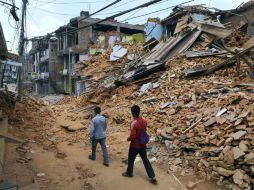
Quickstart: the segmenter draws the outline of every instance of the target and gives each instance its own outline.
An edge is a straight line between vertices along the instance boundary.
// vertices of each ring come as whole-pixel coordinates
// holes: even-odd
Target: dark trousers
[[[139,154],[142,160],[148,176],[150,178],[154,178],[155,176],[154,170],[153,169],[147,157],[147,155],[146,148],[137,149],[132,147],[130,147],[129,150],[128,159],[128,163],[127,174],[129,175],[133,175],[133,170],[135,158],[136,158],[137,154]]]
[[[92,158],[95,159],[96,159],[96,152],[97,144],[100,143],[102,149],[103,155],[104,163],[108,164],[109,163],[109,159],[107,150],[106,145],[106,138],[98,139],[94,139],[93,137],[92,142]]]

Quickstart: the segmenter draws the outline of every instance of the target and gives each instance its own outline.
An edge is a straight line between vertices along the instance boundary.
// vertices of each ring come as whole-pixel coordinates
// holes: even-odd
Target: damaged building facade
[[[34,79],[35,83],[34,82],[35,87],[35,91],[38,93],[48,93],[53,92],[49,83],[49,52],[48,45],[49,37],[47,37],[43,38],[33,39],[32,44],[32,48],[29,53],[29,62],[33,64],[33,69],[32,78]]]
[[[15,83],[17,80],[17,69],[22,66],[22,64],[18,62],[18,56],[9,52],[7,47],[1,23],[0,24],[0,88],[9,83]],[[24,73],[26,70],[27,69],[24,69]]]
[[[248,36],[254,36],[254,1],[250,1],[240,6],[239,6],[235,9],[230,10],[226,11],[220,11],[216,14],[220,15],[220,19],[223,24],[229,27],[237,28],[241,28],[241,30],[245,32]]]
[[[55,92],[57,93],[78,94],[85,90],[85,82],[84,77],[75,75],[75,68],[80,66],[77,62],[87,60],[92,56],[102,52],[111,47],[118,41],[128,40],[128,36],[139,33],[143,33],[144,26],[138,25],[133,25],[124,23],[120,23],[114,20],[109,20],[96,24],[100,19],[89,17],[89,13],[82,11],[79,17],[76,17],[70,20],[68,24],[57,29],[54,33],[54,37],[43,37],[39,40],[35,40],[32,50],[30,53],[34,67],[34,72],[37,73],[36,81],[37,84],[41,83],[43,85],[37,85],[38,88],[37,93],[50,93]],[[40,42],[40,46],[38,46],[38,42]]]

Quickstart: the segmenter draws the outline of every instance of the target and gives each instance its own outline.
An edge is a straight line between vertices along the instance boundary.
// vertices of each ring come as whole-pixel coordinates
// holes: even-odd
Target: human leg
[[[147,155],[146,148],[141,148],[143,149],[140,149],[139,153],[143,162],[145,168],[147,173],[148,177],[152,179],[155,178],[155,174],[151,164],[147,157]]]
[[[94,160],[96,159],[96,152],[98,141],[98,140],[93,138],[92,141],[92,153],[90,157],[89,155],[89,159]]]
[[[130,147],[129,149],[128,158],[128,165],[126,173],[128,176],[132,176],[133,175],[133,171],[134,163],[136,156],[138,152],[138,150],[134,148]]]
[[[103,154],[104,164],[104,165],[108,166],[109,162],[108,151],[107,152],[106,142],[106,138],[102,138],[104,139],[100,139],[99,142],[101,146]]]

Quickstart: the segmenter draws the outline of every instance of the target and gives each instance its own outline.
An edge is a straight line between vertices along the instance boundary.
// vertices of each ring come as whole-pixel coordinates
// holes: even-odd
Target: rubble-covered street
[[[35,78],[23,83],[23,91],[19,92],[20,84],[17,80],[17,87],[11,83],[0,88],[0,189],[65,190],[75,189],[94,190],[110,190],[114,189],[131,190],[143,189],[174,190],[254,190],[254,31],[253,27],[254,1],[248,1],[231,10],[221,10],[203,5],[187,5],[183,3],[173,7],[166,18],[149,18],[145,25],[134,25],[110,19],[104,20],[90,17],[89,13],[81,12],[79,16],[71,19],[69,24],[60,27],[51,34],[32,39],[32,47],[29,53],[31,64],[35,64]],[[147,121],[150,140],[146,147],[148,158],[155,170],[158,185],[149,184],[140,155],[135,160],[134,178],[125,179],[121,175],[127,168],[129,144],[126,140],[129,134],[132,117],[130,108],[134,105],[139,105],[143,116]],[[102,149],[98,148],[96,161],[89,160],[88,156],[91,152],[90,133],[91,121],[94,116],[95,106],[100,106],[108,124],[107,141],[110,163],[109,167],[103,167]],[[68,29],[75,34],[67,35]],[[22,98],[18,98],[21,92]]]

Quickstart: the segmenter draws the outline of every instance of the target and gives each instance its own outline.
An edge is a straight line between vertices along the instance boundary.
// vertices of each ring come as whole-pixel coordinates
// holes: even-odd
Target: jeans
[[[150,178],[154,178],[155,176],[154,170],[153,169],[147,157],[147,155],[146,148],[142,148],[138,149],[131,147],[129,149],[128,159],[128,163],[127,174],[129,175],[133,175],[133,170],[135,158],[136,158],[137,154],[139,154],[142,160],[148,176]]]
[[[96,152],[97,144],[100,143],[102,149],[103,155],[104,163],[107,164],[109,163],[109,159],[106,145],[106,138],[98,139],[93,138],[92,141],[92,159],[96,159]]]

